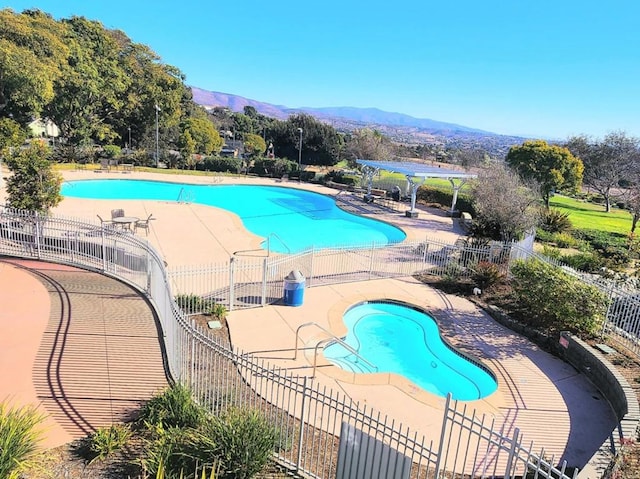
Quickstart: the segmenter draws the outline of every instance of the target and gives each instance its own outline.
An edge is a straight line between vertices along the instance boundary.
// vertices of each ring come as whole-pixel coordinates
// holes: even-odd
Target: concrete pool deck
[[[316,339],[313,330],[303,331],[303,340],[308,349],[296,361],[292,361],[296,327],[303,323],[313,321],[334,331],[345,307],[363,299],[384,298],[408,300],[432,312],[458,347],[480,358],[498,376],[499,388],[495,395],[469,405],[505,424],[506,431],[519,427],[525,439],[545,448],[547,457],[564,458],[570,463],[584,464],[597,450],[612,430],[615,422],[612,412],[598,391],[571,367],[498,324],[465,299],[440,293],[409,278],[379,280],[310,288],[305,291],[304,305],[297,307],[274,305],[263,308],[235,311],[229,313],[228,322],[234,346],[276,365],[310,375],[312,360],[308,347]],[[218,209],[200,205],[137,200],[92,200],[65,198],[53,213],[95,221],[97,214],[109,218],[111,209],[124,207],[126,214],[145,218],[152,213],[156,220],[152,221],[148,239],[171,266],[205,264],[227,259],[234,251],[255,248],[258,238],[247,233],[236,216]],[[379,411],[428,436],[439,430],[444,399],[429,395],[407,385],[364,384],[362,378],[345,377],[335,368],[322,364],[314,381],[336,390]],[[436,237],[453,242],[461,232],[454,221],[440,211],[422,210],[419,218],[406,218],[402,211],[374,217],[392,222],[406,230],[410,238]],[[173,176],[144,173],[122,173],[64,172],[64,180],[110,178],[147,179],[216,185],[219,181],[211,177]],[[6,290],[2,308],[23,308],[21,297],[10,293],[19,284],[2,278],[0,288]],[[298,187],[298,184],[248,178],[222,178],[223,183],[269,184]],[[302,184],[304,188],[323,193],[336,194],[335,190]],[[19,313],[37,317],[41,312]]]
[[[163,201],[137,200],[92,200],[67,197],[52,211],[57,214],[98,221],[97,215],[110,220],[110,210],[123,207],[127,216],[146,218],[153,213],[153,218],[148,236],[143,233],[138,235],[147,239],[162,255],[169,265],[193,265],[227,260],[236,251],[259,249],[262,239],[246,231],[239,217],[224,210],[194,203],[182,203]],[[97,173],[82,171],[63,171],[64,180],[129,179],[180,182],[205,185],[232,184],[266,185],[299,188],[328,195],[335,196],[339,191],[319,185],[248,177],[170,175],[147,173]],[[422,239],[428,234],[452,242],[463,233],[456,221],[447,216],[445,212],[436,210],[422,211],[418,218],[405,218],[403,206],[402,211],[392,212],[384,215],[376,214],[369,217],[391,222],[406,231],[408,240]]]

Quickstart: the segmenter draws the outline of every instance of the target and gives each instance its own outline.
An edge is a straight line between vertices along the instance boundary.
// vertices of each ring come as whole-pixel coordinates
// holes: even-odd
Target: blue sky
[[[483,129],[497,133],[561,139],[578,133],[601,137],[610,131],[622,131],[640,137],[640,37],[637,33],[640,5],[636,0],[564,0],[527,2],[520,0],[450,1],[408,0],[395,2],[334,0],[311,2],[283,0],[202,0],[155,0],[30,0],[6,2],[4,6],[19,12],[26,8],[39,8],[58,19],[78,15],[102,22],[106,28],[121,29],[135,42],[148,44],[164,61],[183,70],[190,85],[290,107],[316,107],[339,106],[371,107]]]

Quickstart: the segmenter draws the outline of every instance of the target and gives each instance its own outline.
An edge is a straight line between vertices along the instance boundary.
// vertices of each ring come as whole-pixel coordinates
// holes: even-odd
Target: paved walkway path
[[[47,416],[43,447],[54,447],[89,434],[97,428],[130,418],[144,401],[167,385],[159,333],[153,313],[144,299],[132,288],[118,281],[90,272],[66,266],[2,258],[0,262],[0,343],[0,400],[7,399],[14,405],[34,404]]]

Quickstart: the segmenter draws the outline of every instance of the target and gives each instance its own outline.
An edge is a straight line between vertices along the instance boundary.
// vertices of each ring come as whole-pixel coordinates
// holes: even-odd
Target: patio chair
[[[138,228],[144,229],[145,230],[145,234],[148,235],[149,229],[149,223],[152,218],[152,214],[150,214],[146,220],[139,220],[135,222],[134,227],[134,232],[137,232]]]
[[[109,161],[106,159],[101,159],[100,166],[100,168],[94,171],[97,172],[109,172],[110,170]]]
[[[101,224],[101,227],[104,228],[114,228],[115,226],[115,224],[110,220],[104,220],[100,215],[96,215],[98,218]]]
[[[124,211],[123,209],[114,209],[112,210],[111,211],[111,217],[112,219],[118,217],[123,217],[125,216]]]

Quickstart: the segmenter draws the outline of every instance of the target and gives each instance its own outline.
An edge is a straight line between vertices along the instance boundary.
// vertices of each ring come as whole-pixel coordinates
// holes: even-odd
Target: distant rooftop
[[[362,165],[403,174],[407,176],[429,178],[462,179],[474,178],[478,175],[445,168],[437,166],[432,166],[422,163],[403,161],[376,161],[357,159],[356,162]]]

